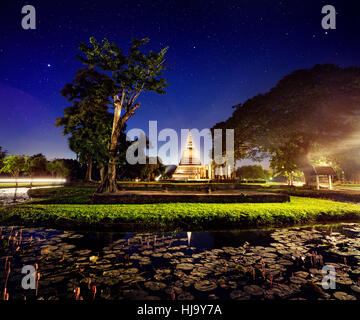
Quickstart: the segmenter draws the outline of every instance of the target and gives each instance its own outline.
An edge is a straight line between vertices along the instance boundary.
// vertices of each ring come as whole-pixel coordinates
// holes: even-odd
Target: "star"
[[[51,64],[47,64],[47,67],[50,68],[51,66]]]

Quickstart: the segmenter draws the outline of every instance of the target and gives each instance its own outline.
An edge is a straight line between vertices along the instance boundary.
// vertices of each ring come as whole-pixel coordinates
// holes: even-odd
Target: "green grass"
[[[33,189],[28,191],[29,196],[36,199],[29,202],[35,204],[88,204],[89,200],[96,188],[94,187],[75,187],[68,186],[64,187],[60,187],[39,189]]]
[[[360,206],[357,205],[326,200],[296,197],[291,197],[291,203],[243,203],[227,204],[183,203],[128,205],[96,205],[74,204],[39,204],[29,203],[18,205],[0,207],[0,222],[7,224],[19,224],[69,228],[105,229],[109,227],[119,230],[199,230],[280,226],[320,222],[332,222],[336,221],[360,219]]]
[[[161,185],[207,185],[210,183],[206,182],[171,182],[165,181],[167,182],[157,181],[148,181],[150,182],[144,181],[117,181],[118,184],[142,184]]]
[[[148,181],[150,182],[142,181],[117,181],[118,184],[140,184],[161,185],[168,185],[173,186],[182,185],[199,186],[212,184],[212,185],[216,184],[220,184],[223,185],[227,183],[225,182],[179,182],[159,181]],[[265,186],[276,185],[282,185],[285,183],[275,182],[242,182],[238,181],[234,183],[236,183],[246,185],[261,185]],[[230,182],[231,185],[235,182]]]

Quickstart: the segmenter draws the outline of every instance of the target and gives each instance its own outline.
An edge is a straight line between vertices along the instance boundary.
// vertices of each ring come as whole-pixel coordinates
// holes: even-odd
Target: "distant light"
[[[187,232],[188,246],[190,246],[191,239],[192,233],[191,232]]]
[[[47,65],[50,69],[51,65],[51,64],[47,64]]]
[[[49,178],[37,178],[33,179],[27,178],[21,178],[17,179],[13,178],[0,178],[0,184],[3,183],[17,183],[15,182],[22,183],[28,183],[32,182],[34,183],[38,182],[45,183],[51,182],[52,183],[65,183],[66,181],[66,179],[64,179],[58,178],[60,179],[53,178],[55,179]]]

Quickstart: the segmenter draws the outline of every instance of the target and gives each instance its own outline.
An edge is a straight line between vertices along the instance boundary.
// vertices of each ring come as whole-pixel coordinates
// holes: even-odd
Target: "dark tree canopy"
[[[90,37],[90,46],[80,42],[80,49],[83,54],[77,57],[92,70],[96,70],[110,77],[114,83],[112,92],[108,95],[114,106],[114,112],[111,136],[109,150],[109,159],[106,173],[104,179],[97,190],[97,192],[116,192],[118,189],[116,181],[117,176],[116,169],[119,162],[119,156],[117,150],[121,133],[127,121],[135,112],[141,106],[137,101],[140,95],[145,92],[154,92],[160,94],[166,94],[164,89],[168,86],[166,80],[163,76],[163,73],[166,68],[165,63],[165,55],[168,49],[164,48],[157,53],[150,51],[146,54],[140,49],[149,42],[149,39],[133,39],[131,45],[127,54],[114,43],[110,43],[106,38],[100,44],[92,37]]]
[[[46,175],[47,171],[46,167],[47,165],[47,160],[46,158],[42,153],[26,157],[25,158],[25,173],[29,175],[30,177],[37,176],[41,176]]]
[[[2,166],[2,163],[4,162],[2,162],[4,158],[5,158],[7,154],[7,150],[3,150],[1,146],[0,147],[0,170]]]
[[[85,68],[77,71],[77,75],[74,79],[72,84],[66,84],[61,93],[72,105],[64,109],[64,116],[57,119],[55,126],[63,126],[63,135],[69,135],[69,148],[76,153],[80,163],[87,164],[87,169],[86,180],[91,180],[92,174],[92,167],[94,162],[100,168],[105,166],[108,160],[108,152],[111,133],[113,115],[109,110],[110,101],[109,96],[114,89],[115,83],[107,76],[101,74],[95,70]]]
[[[318,148],[332,148],[342,143],[354,133],[360,129],[360,68],[356,67],[343,68],[333,65],[317,65],[307,70],[303,69],[295,71],[281,79],[270,91],[264,94],[260,94],[242,104],[237,105],[233,114],[227,121],[217,124],[214,128],[235,128],[235,149],[237,158],[255,157],[269,155],[274,167],[279,169],[287,165],[290,171],[297,168],[304,170],[309,164],[308,154]]]
[[[259,179],[267,180],[271,177],[271,173],[269,170],[265,170],[261,165],[245,165],[238,168],[237,167],[236,173],[236,177],[242,180]]]

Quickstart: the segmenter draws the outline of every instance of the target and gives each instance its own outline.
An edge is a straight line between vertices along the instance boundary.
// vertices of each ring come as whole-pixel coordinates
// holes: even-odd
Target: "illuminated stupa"
[[[199,180],[203,178],[203,173],[204,169],[202,165],[200,160],[199,155],[193,143],[191,133],[189,128],[189,131],[186,146],[182,154],[181,160],[172,177],[173,180]]]

